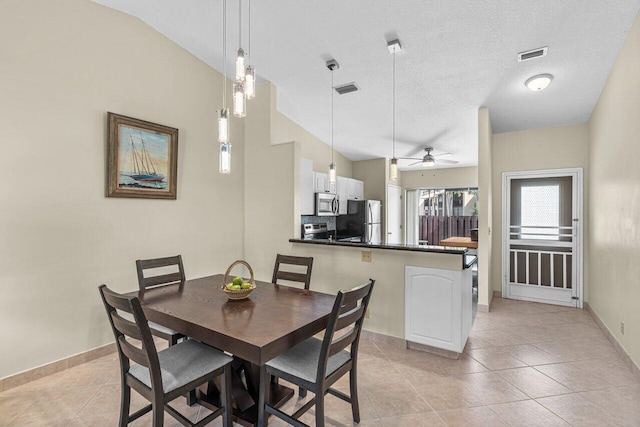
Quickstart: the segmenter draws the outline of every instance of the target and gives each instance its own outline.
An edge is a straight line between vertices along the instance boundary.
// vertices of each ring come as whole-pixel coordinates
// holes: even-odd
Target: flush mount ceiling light
[[[528,79],[525,84],[530,90],[535,91],[541,91],[549,86],[553,78],[553,76],[549,74],[540,74],[542,75],[537,75]]]

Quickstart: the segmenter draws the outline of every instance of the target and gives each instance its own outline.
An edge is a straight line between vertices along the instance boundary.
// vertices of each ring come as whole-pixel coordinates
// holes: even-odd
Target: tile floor
[[[586,311],[547,305],[495,299],[492,313],[478,313],[465,352],[459,360],[452,360],[417,351],[397,348],[365,341],[361,343],[359,367],[361,426],[626,426],[640,426],[640,382],[626,366]],[[117,359],[115,354],[0,393],[0,426],[116,426],[118,418],[120,386]],[[332,396],[326,396],[327,426],[352,425],[349,405]],[[187,408],[183,399],[177,399],[174,405],[195,420],[208,411],[197,407]],[[133,391],[133,408],[138,409],[146,402]],[[304,401],[293,399],[286,404],[285,411],[300,406]],[[151,425],[147,415],[131,425],[138,426]],[[167,414],[165,426],[180,425]],[[302,420],[313,425],[313,409]],[[344,378],[336,386],[348,390],[348,383]],[[278,420],[269,425],[282,426]],[[220,426],[219,420],[211,425]]]

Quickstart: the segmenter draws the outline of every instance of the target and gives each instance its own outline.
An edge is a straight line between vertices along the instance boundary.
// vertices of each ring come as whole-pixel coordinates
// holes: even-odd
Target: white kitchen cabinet
[[[314,178],[314,192],[318,193],[319,192],[336,193],[336,183],[330,183],[329,178],[327,173],[317,172],[313,172]]]
[[[347,214],[348,196],[348,186],[349,178],[337,176],[337,193],[339,205],[339,209],[338,214],[341,215]]]
[[[472,272],[471,268],[460,270],[450,270],[409,266],[405,266],[405,339],[410,343],[416,343],[450,351],[458,354],[462,353],[470,332],[472,324]]]
[[[364,200],[364,182],[359,180],[353,179],[348,179],[348,196],[347,196],[349,200]]]
[[[315,215],[315,198],[314,183],[313,160],[305,158],[301,158],[300,167],[301,215]]]

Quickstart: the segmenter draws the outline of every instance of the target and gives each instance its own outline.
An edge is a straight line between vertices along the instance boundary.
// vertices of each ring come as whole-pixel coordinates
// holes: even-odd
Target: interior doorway
[[[582,191],[582,169],[553,170],[503,173],[503,209],[502,292],[504,298],[517,299],[582,308],[583,289],[582,270]]]

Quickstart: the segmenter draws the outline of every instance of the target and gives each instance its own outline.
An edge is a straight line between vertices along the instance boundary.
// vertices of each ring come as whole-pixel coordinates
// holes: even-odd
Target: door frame
[[[583,168],[565,168],[561,169],[554,169],[523,171],[503,172],[502,177],[502,267],[501,275],[502,279],[502,295],[508,295],[508,269],[509,255],[508,251],[510,231],[509,222],[510,192],[508,188],[509,179],[523,179],[556,177],[575,176],[577,193],[576,196],[576,208],[578,215],[576,239],[576,252],[573,257],[576,261],[576,284],[577,308],[583,308],[584,292],[584,276],[583,267],[584,245],[583,241],[584,225],[584,191]]]
[[[390,202],[391,198],[389,192],[390,186],[399,190],[399,199],[400,213],[398,218],[400,229],[399,235],[400,237],[400,243],[405,242],[403,230],[403,209],[404,211],[403,203],[404,199],[403,194],[403,188],[400,186],[392,184],[387,184],[386,193],[386,205],[385,210],[386,212],[384,224],[384,231],[385,235],[383,241],[388,244],[388,237],[389,229],[388,231],[389,219],[389,215],[391,204]]]

